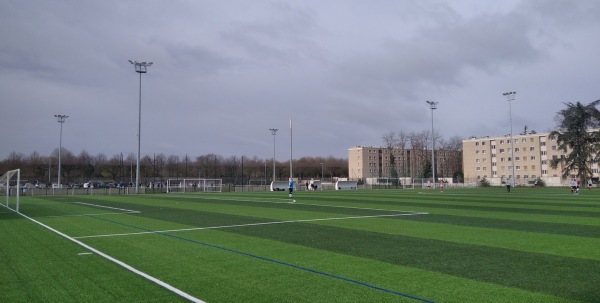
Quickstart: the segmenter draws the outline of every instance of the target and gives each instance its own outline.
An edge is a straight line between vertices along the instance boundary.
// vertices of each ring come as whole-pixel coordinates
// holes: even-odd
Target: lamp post
[[[60,123],[60,132],[59,147],[59,151],[58,170],[58,179],[57,184],[58,182],[58,188],[62,188],[61,183],[61,161],[62,141],[62,132],[63,124],[68,116],[66,115],[53,115],[58,119],[58,123]]]
[[[278,130],[279,129],[272,128],[268,130],[270,130],[273,136],[273,173],[272,182],[275,181],[275,137]]]
[[[512,161],[512,187],[516,186],[515,185],[515,173],[514,154],[513,137],[512,116],[512,101],[514,101],[516,96],[516,92],[507,92],[503,94],[507,99],[509,103],[509,107],[510,127],[511,157]]]
[[[139,185],[140,165],[140,161],[141,131],[141,101],[142,99],[141,94],[142,90],[141,86],[142,82],[142,74],[147,72],[147,68],[151,66],[154,62],[140,62],[129,60],[130,63],[133,64],[136,72],[139,73],[139,97],[138,120],[138,145],[136,167],[136,181],[135,190],[136,194],[139,193]]]
[[[320,163],[321,167],[321,181],[322,183],[324,179],[323,168],[323,163]]]
[[[434,132],[433,115],[433,111],[438,108],[437,107],[438,102],[430,101],[426,101],[430,106],[431,111],[431,115],[432,135],[432,150],[431,154],[432,164],[431,166],[432,170],[433,187],[435,188],[436,184],[435,167],[435,158],[434,154],[435,148],[435,137]]]

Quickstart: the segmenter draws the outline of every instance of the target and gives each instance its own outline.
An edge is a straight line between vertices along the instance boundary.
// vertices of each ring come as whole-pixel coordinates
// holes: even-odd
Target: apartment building
[[[514,158],[514,176],[516,185],[531,185],[540,177],[548,186],[556,186],[568,184],[569,180],[562,179],[562,166],[553,169],[550,165],[550,160],[566,156],[566,152],[559,150],[557,142],[549,138],[549,132],[523,135],[513,135],[512,147],[510,135],[499,137],[487,137],[479,138],[473,137],[463,141],[463,170],[465,182],[477,182],[485,178],[493,185],[499,185],[512,181],[513,156]],[[598,167],[593,165],[594,178],[598,178]]]
[[[380,147],[375,147],[357,146],[348,149],[349,179],[354,180],[372,178],[391,178],[394,168],[398,177],[420,178],[422,175],[427,163],[431,161],[431,150],[390,148]],[[456,151],[436,150],[435,155],[436,177],[452,178],[454,173],[462,169],[462,155],[460,151]],[[392,165],[392,156],[394,159],[394,165]]]

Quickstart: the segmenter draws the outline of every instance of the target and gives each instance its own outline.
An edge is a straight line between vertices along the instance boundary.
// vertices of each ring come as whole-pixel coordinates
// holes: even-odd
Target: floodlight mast
[[[512,115],[512,101],[514,101],[516,96],[516,92],[507,92],[503,94],[507,99],[509,103],[509,107],[510,127],[510,134],[511,148],[512,170],[512,187],[515,187],[515,172],[514,155],[513,136]]]
[[[138,144],[136,170],[136,180],[135,191],[137,195],[139,192],[139,178],[140,172],[141,142],[141,103],[142,99],[141,95],[142,91],[142,74],[147,72],[147,68],[151,66],[154,62],[140,62],[129,60],[130,63],[134,65],[135,72],[139,73],[139,96],[138,119]]]
[[[63,124],[68,116],[66,115],[53,115],[58,119],[58,123],[60,123],[60,131],[59,148],[59,152],[58,171],[58,176],[57,180],[58,188],[62,188],[61,183],[61,161],[62,141],[62,132]]]
[[[273,136],[273,174],[272,181],[275,181],[275,137],[278,130],[279,129],[272,128],[268,130],[270,130]]]
[[[434,154],[435,150],[435,137],[434,132],[433,115],[433,111],[438,108],[437,107],[438,102],[430,101],[426,101],[430,106],[431,111],[431,115],[432,135],[432,151],[431,155],[432,159],[432,167],[431,165],[432,171],[433,187],[435,188],[437,181],[436,182],[435,169],[435,158]]]

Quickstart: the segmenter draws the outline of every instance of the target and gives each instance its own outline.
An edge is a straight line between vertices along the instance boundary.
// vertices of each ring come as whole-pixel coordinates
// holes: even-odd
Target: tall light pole
[[[509,107],[510,127],[511,157],[512,161],[512,187],[516,186],[515,185],[515,173],[514,154],[513,137],[512,116],[512,101],[514,101],[516,96],[516,92],[507,92],[503,94],[507,99],[509,103]]]
[[[272,181],[275,181],[275,137],[278,130],[279,129],[272,128],[268,130],[270,130],[273,136],[273,174]]]
[[[62,132],[63,124],[68,116],[66,115],[54,115],[58,120],[60,124],[60,132],[59,147],[59,151],[58,170],[58,179],[57,184],[58,182],[58,188],[62,188],[61,183],[61,161],[62,141]]]
[[[435,168],[435,158],[434,154],[435,148],[435,136],[434,132],[433,115],[433,111],[438,108],[437,107],[438,102],[430,101],[425,101],[430,105],[431,113],[432,134],[432,150],[431,154],[432,162],[431,168],[432,168],[433,187],[435,188],[436,183]]]
[[[323,163],[320,163],[321,167],[321,181],[322,183],[324,178],[323,169]]]
[[[140,165],[141,147],[140,149],[141,143],[141,104],[142,96],[141,98],[142,86],[142,74],[147,72],[147,68],[151,66],[154,62],[140,62],[129,60],[130,63],[133,64],[136,72],[139,73],[139,99],[138,122],[138,145],[136,166],[136,183],[135,190],[136,194],[139,193],[139,185]]]

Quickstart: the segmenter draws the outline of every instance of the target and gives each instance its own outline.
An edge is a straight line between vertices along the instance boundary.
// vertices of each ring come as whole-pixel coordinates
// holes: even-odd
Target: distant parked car
[[[63,188],[62,187],[62,185],[60,184],[52,184],[52,188],[55,189]]]

